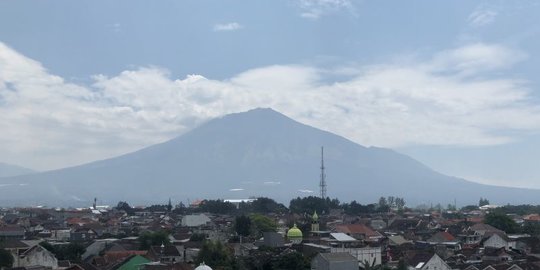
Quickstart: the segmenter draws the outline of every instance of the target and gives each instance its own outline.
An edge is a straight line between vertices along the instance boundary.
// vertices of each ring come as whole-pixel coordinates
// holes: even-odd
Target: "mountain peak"
[[[261,120],[282,119],[286,119],[294,121],[294,120],[279,112],[271,108],[262,108],[258,107],[260,108],[255,108],[247,111],[229,114],[224,116],[223,118],[244,118]]]
[[[170,197],[177,200],[215,198],[227,199],[265,196],[284,202],[296,197],[317,194],[319,181],[320,147],[324,145],[328,190],[328,194],[341,200],[357,200],[363,203],[376,201],[380,196],[401,196],[412,205],[419,203],[447,203],[455,199],[466,204],[474,203],[480,195],[498,203],[538,203],[540,191],[486,186],[438,174],[408,157],[385,149],[364,147],[340,136],[298,122],[270,108],[257,108],[244,112],[231,114],[208,122],[172,140],[115,158],[60,170],[0,179],[0,204],[11,205],[33,201],[40,204],[52,203],[72,206],[77,203],[90,203],[96,196],[111,204],[121,200],[139,204],[163,202]]]

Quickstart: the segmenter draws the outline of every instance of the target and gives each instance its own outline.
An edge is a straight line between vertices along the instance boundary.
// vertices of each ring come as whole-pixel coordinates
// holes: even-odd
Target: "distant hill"
[[[55,205],[89,205],[95,196],[104,203],[115,204],[122,199],[132,204],[149,203],[165,203],[169,197],[178,200],[209,198],[246,198],[250,196],[267,196],[286,203],[293,197],[318,194],[320,155],[320,147],[324,145],[327,170],[328,196],[344,201],[375,202],[381,196],[393,195],[405,198],[409,205],[424,203],[453,203],[455,198],[460,205],[477,203],[480,197],[487,198],[493,203],[540,203],[540,190],[499,187],[479,184],[438,173],[411,158],[388,149],[371,147],[367,148],[337,135],[299,123],[271,109],[255,109],[247,112],[228,115],[208,122],[172,140],[121,156],[84,165],[53,171],[0,179],[0,205],[42,204]]]
[[[27,168],[25,168],[20,166],[3,163],[0,162],[0,177],[8,177],[22,175],[34,173],[36,172],[32,170]]]

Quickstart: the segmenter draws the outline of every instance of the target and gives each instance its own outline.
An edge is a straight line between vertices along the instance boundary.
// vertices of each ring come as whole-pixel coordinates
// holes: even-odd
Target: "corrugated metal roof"
[[[348,242],[357,241],[356,239],[344,233],[330,233],[330,235],[338,241],[341,242]]]

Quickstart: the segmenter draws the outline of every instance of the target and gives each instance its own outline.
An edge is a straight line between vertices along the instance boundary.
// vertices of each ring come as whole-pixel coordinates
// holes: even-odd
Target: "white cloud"
[[[527,57],[525,54],[519,51],[513,50],[500,45],[495,45],[480,43],[474,43],[459,48],[438,53],[430,63],[432,69],[437,70],[458,72],[463,75],[472,75],[487,71],[507,68]]]
[[[243,25],[240,24],[236,22],[229,22],[231,23],[218,24],[214,25],[213,28],[214,31],[233,31],[238,30],[243,28]]]
[[[298,4],[302,11],[300,15],[302,17],[310,19],[318,19],[322,16],[341,10],[346,10],[353,11],[353,6],[351,0],[299,0]]]
[[[282,184],[280,183],[282,182],[271,181],[267,181],[262,184],[267,185],[274,186]]]
[[[190,129],[207,119],[229,113],[244,111],[257,107],[271,107],[297,120],[344,136],[362,144],[392,147],[415,144],[444,145],[489,145],[506,143],[514,139],[507,131],[540,131],[540,108],[530,100],[526,82],[511,78],[493,77],[492,71],[507,68],[526,55],[499,45],[474,44],[438,53],[425,60],[413,60],[407,64],[396,63],[347,69],[350,79],[328,83],[327,70],[303,66],[270,66],[249,70],[225,80],[214,80],[198,75],[190,75],[182,79],[173,79],[166,70],[156,67],[148,67],[125,71],[113,77],[96,75],[91,86],[76,85],[49,73],[41,64],[22,55],[0,43],[0,160],[39,169],[57,168],[114,156],[169,139]],[[279,183],[271,180],[264,185]]]
[[[306,189],[301,189],[299,190],[298,191],[298,192],[305,193],[313,193],[314,191]]]
[[[494,22],[498,14],[498,12],[492,9],[482,8],[478,8],[469,15],[468,20],[468,21],[471,26],[478,27],[485,26],[490,24]]]
[[[110,26],[110,27],[113,32],[121,32],[122,28],[120,23],[115,23]]]

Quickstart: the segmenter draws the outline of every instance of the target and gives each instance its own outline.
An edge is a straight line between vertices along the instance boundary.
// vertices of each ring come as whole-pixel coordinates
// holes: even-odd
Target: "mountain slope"
[[[70,168],[29,175],[0,179],[0,205],[26,204],[79,205],[89,204],[94,197],[111,204],[124,200],[134,204],[164,202],[170,197],[177,200],[204,198],[245,198],[251,196],[267,196],[285,202],[296,196],[317,195],[319,179],[320,147],[325,146],[325,163],[327,167],[328,196],[337,197],[343,201],[356,200],[362,202],[375,202],[378,197],[390,195],[404,197],[409,204],[428,203],[450,203],[456,199],[459,204],[476,203],[481,196],[495,203],[539,203],[540,191],[514,188],[505,188],[478,184],[440,174],[406,156],[387,149],[361,146],[344,138],[297,122],[271,109],[256,109],[243,113],[233,114],[213,120],[175,139],[115,158]],[[307,189],[315,192],[307,194]]]
[[[34,173],[36,172],[30,169],[15,165],[3,163],[0,162],[0,177],[8,177],[21,175]]]

